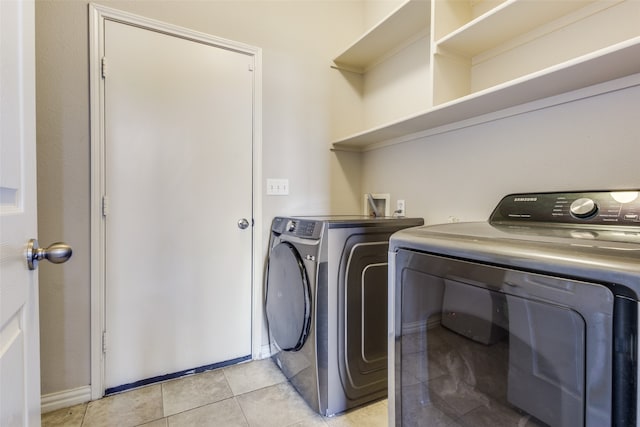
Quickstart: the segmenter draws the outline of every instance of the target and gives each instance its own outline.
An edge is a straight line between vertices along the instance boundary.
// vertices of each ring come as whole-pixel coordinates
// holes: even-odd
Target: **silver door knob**
[[[46,248],[40,248],[36,239],[30,239],[30,240],[27,246],[26,257],[29,270],[36,270],[38,261],[45,259],[55,264],[65,263],[72,255],[72,248],[67,244],[60,242],[53,243],[53,244]]]
[[[248,228],[250,224],[248,220],[245,218],[239,219],[237,224],[240,229],[244,229]]]

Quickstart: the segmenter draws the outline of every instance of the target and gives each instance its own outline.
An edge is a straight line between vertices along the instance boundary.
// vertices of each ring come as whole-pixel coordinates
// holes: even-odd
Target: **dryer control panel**
[[[318,239],[322,231],[322,222],[311,220],[305,220],[297,218],[276,217],[273,221],[272,226],[272,232],[279,235],[283,234],[296,236],[297,237],[311,239]]]
[[[640,190],[635,191],[606,191],[584,192],[515,194],[504,197],[500,202],[490,217],[490,223],[494,224],[520,222],[540,222],[555,223],[616,226],[635,226],[640,227]]]

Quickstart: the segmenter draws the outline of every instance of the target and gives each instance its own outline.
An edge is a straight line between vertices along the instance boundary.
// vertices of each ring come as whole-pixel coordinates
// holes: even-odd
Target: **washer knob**
[[[290,220],[287,224],[286,228],[288,232],[294,232],[296,228],[296,222]]]
[[[577,218],[587,218],[593,215],[597,212],[598,208],[596,204],[592,199],[588,198],[580,198],[571,203],[570,208],[571,214]]]

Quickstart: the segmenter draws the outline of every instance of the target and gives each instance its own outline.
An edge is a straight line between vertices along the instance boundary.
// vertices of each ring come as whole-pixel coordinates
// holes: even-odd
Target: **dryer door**
[[[280,349],[288,351],[296,351],[303,347],[308,335],[311,321],[311,306],[310,289],[307,272],[300,254],[290,242],[281,242],[271,250],[269,260],[266,297],[266,311],[271,337]]]

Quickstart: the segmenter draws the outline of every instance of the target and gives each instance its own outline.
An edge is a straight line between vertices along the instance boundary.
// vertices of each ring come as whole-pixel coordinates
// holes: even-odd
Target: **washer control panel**
[[[640,226],[640,190],[635,191],[606,191],[563,193],[549,193],[515,194],[507,196],[502,199],[490,217],[490,223],[517,222],[545,222],[575,224],[610,225],[623,226]]]

